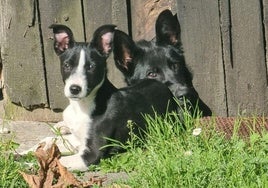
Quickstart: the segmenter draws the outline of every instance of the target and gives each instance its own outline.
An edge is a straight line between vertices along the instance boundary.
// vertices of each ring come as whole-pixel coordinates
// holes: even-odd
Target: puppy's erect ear
[[[132,38],[122,31],[118,30],[115,31],[114,42],[114,51],[113,49],[115,63],[117,68],[125,75],[127,76],[131,75],[134,71],[134,67],[133,58],[134,54],[137,49],[137,48],[134,41],[131,39]]]
[[[94,32],[92,41],[91,42],[91,46],[95,48],[103,55],[107,58],[112,51],[113,46],[115,27],[117,26],[113,25],[104,25],[100,27]]]
[[[71,30],[71,29],[64,25],[57,24],[53,24],[48,27],[51,29],[53,29],[54,37],[54,49],[57,55],[63,54],[62,53],[66,50],[73,47],[75,42],[74,39],[73,34]]]
[[[177,45],[179,42],[180,44],[180,32],[181,34],[180,26],[176,13],[174,16],[170,10],[163,10],[159,15],[156,21],[155,30],[156,28],[156,40],[157,44],[162,45]]]

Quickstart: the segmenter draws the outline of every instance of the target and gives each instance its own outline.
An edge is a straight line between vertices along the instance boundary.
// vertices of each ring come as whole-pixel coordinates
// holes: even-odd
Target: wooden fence
[[[58,57],[54,54],[51,40],[52,34],[48,27],[51,23],[59,23],[67,25],[72,29],[77,41],[89,41],[94,30],[101,25],[111,23],[117,25],[119,29],[129,33],[134,40],[145,39],[151,40],[155,36],[154,29],[155,19],[162,10],[169,9],[178,15],[182,31],[182,41],[185,53],[186,61],[194,74],[194,84],[201,97],[212,109],[216,116],[235,116],[242,113],[249,115],[255,114],[268,116],[268,54],[267,50],[268,28],[268,0],[170,0],[42,0],[0,0],[0,45],[1,53],[0,59],[3,70],[2,80],[4,90],[7,95],[4,100],[8,99],[13,103],[21,106],[29,110],[38,109],[51,109],[56,112],[66,108],[67,101],[63,95],[63,85],[60,74]],[[114,66],[112,60],[109,60],[109,76],[113,83],[119,87],[124,86],[122,76]]]

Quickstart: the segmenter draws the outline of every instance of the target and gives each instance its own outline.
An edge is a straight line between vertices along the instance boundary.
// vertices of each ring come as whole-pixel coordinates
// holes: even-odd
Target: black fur
[[[114,58],[117,68],[124,74],[127,84],[131,85],[136,83],[140,80],[146,78],[155,79],[167,85],[175,96],[180,100],[182,106],[185,98],[190,102],[189,108],[192,113],[197,106],[203,116],[210,116],[212,113],[209,107],[200,99],[198,94],[193,85],[192,81],[193,77],[186,65],[180,37],[180,26],[176,15],[172,15],[171,11],[165,9],[158,17],[155,25],[156,31],[156,37],[155,41],[147,41],[143,40],[136,43],[125,33],[119,30],[115,31],[114,44]]]
[[[115,88],[106,77],[107,72],[106,59],[110,52],[103,47],[103,35],[109,32],[114,33],[115,26],[111,25],[105,25],[96,30],[91,43],[78,43],[74,41],[72,32],[68,27],[61,25],[52,25],[51,27],[55,35],[62,32],[67,37],[60,40],[55,39],[55,51],[59,56],[61,63],[61,72],[64,83],[77,68],[81,49],[86,52],[84,69],[86,70],[87,90],[87,95],[85,98],[89,96],[93,90],[104,79],[103,83],[97,91],[94,100],[95,107],[88,116],[94,121],[88,127],[88,138],[86,141],[86,148],[81,156],[84,160],[86,165],[98,163],[100,159],[110,156],[114,152],[120,151],[120,148],[108,147],[100,149],[108,143],[106,137],[125,143],[129,137],[129,129],[126,124],[130,120],[135,121],[134,133],[139,134],[146,130],[146,124],[142,114],[149,114],[154,116],[155,112],[158,114],[164,114],[176,110],[177,106],[173,99],[173,95],[165,85],[155,80],[148,79],[140,80],[130,87],[119,89]],[[74,95],[69,100],[84,100],[82,99],[76,99],[77,91],[74,91]],[[62,44],[60,41],[67,42],[67,44]],[[92,108],[90,105],[86,108]],[[108,45],[112,46],[112,42]]]

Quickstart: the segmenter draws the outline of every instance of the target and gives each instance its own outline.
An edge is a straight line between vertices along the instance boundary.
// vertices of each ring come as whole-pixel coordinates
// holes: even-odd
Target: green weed
[[[28,187],[28,186],[21,176],[20,171],[31,171],[37,168],[35,160],[32,154],[30,153],[26,156],[22,157],[19,157],[14,154],[16,149],[19,145],[12,140],[14,139],[5,140],[7,139],[3,139],[1,140],[0,141],[0,187],[7,188],[17,187],[24,188]]]
[[[223,135],[216,131],[212,124],[209,128],[200,126],[198,119],[189,118],[189,114],[185,114],[186,118],[185,124],[186,130],[181,129],[182,125],[178,119],[174,118],[174,114],[165,117],[155,116],[156,117],[145,116],[148,126],[148,133],[145,140],[141,140],[136,138],[129,141],[124,147],[127,152],[107,160],[103,160],[99,168],[108,171],[125,171],[129,173],[129,179],[125,183],[133,187],[146,187],[150,188],[159,187],[251,187],[268,187],[268,135],[265,131],[261,136],[252,130],[248,140],[244,140],[238,137],[236,130],[228,141]],[[142,143],[142,147],[134,147],[137,140]],[[235,124],[235,131],[240,125],[239,117]]]
[[[183,119],[184,127],[182,126],[181,117],[174,113],[159,117],[156,113],[154,116],[143,115],[148,125],[148,129],[143,139],[130,132],[130,138],[126,144],[111,140],[112,145],[124,148],[127,152],[115,156],[109,159],[102,160],[100,165],[91,166],[89,170],[100,170],[106,172],[113,172],[124,171],[128,173],[130,177],[122,183],[131,187],[157,188],[161,187],[165,188],[178,187],[268,187],[268,135],[265,131],[261,134],[254,133],[254,124],[248,139],[241,139],[238,135],[239,126],[241,125],[241,120],[239,116],[235,122],[235,128],[233,134],[230,139],[226,139],[224,135],[216,131],[215,123],[212,119],[209,125],[202,125],[199,121],[198,111],[194,119],[188,112],[183,115]],[[11,140],[0,140],[0,187],[28,187],[19,172],[29,170],[33,171],[38,168],[34,166],[30,168],[25,162],[34,162],[32,155],[17,159],[14,155],[14,150],[18,145]],[[129,120],[128,125],[131,131],[134,123]]]

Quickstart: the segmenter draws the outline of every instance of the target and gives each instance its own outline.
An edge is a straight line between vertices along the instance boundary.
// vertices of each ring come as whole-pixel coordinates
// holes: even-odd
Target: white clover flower
[[[184,152],[184,156],[190,156],[194,153],[190,150]]]
[[[199,134],[203,131],[202,130],[201,128],[196,128],[194,129],[192,134],[195,136],[201,135]]]

